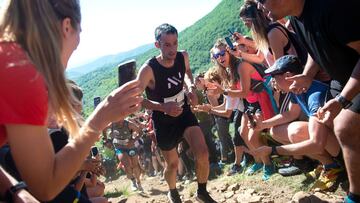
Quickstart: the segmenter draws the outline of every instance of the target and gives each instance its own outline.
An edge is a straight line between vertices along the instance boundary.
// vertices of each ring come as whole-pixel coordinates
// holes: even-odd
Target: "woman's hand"
[[[140,87],[140,82],[133,80],[125,84],[111,92],[97,107],[93,113],[89,117],[87,121],[92,129],[100,131],[106,127],[110,122],[123,120],[127,116],[141,109],[141,103],[143,99],[141,95],[143,90]]]

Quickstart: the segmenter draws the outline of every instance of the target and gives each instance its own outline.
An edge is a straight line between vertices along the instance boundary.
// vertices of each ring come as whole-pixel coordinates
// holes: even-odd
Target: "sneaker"
[[[262,179],[263,181],[267,181],[270,177],[270,176],[274,174],[275,172],[274,166],[272,164],[270,165],[264,165],[263,170],[263,174]]]
[[[134,179],[133,181],[132,179],[131,190],[134,191],[138,190],[137,185]]]
[[[323,165],[319,164],[314,170],[307,173],[305,173],[305,176],[309,179],[315,180],[318,179],[323,170],[324,170]]]
[[[243,169],[241,166],[234,164],[233,164],[229,171],[228,170],[227,176],[229,176],[233,175],[237,173],[242,173]]]
[[[280,174],[283,176],[290,176],[297,175],[302,173],[302,170],[296,166],[293,165],[291,166],[279,169],[278,172]]]
[[[169,191],[167,195],[168,199],[169,199],[170,203],[180,203],[183,201],[181,201],[179,193],[176,191],[177,192],[173,194]]]
[[[144,191],[143,186],[142,188],[141,183],[137,183],[137,189],[142,192]]]
[[[318,179],[314,184],[311,189],[315,191],[323,191],[334,192],[337,188],[340,182],[340,177],[344,171],[345,170],[341,167],[336,167],[338,168],[332,168],[327,170],[323,170]]]
[[[201,193],[197,192],[196,195],[196,200],[201,203],[217,203],[209,194],[208,192],[203,192]]]
[[[262,163],[254,163],[251,167],[246,170],[246,174],[248,175],[252,175],[256,173],[258,171],[262,169],[263,165]]]
[[[241,167],[244,168],[247,166],[248,162],[246,156],[243,156],[243,158],[240,164]]]
[[[347,195],[344,200],[344,203],[356,203],[354,200],[350,199],[349,195],[348,197]]]

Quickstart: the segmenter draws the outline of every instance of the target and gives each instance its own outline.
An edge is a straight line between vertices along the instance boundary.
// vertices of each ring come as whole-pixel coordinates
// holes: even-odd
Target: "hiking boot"
[[[272,164],[270,165],[265,165],[263,168],[263,174],[262,179],[263,181],[267,181],[270,177],[270,176],[274,174],[275,172],[274,166]]]
[[[297,175],[302,173],[302,170],[296,166],[292,165],[291,166],[279,169],[278,172],[280,174],[283,176],[290,176]]]
[[[254,163],[251,167],[246,170],[246,174],[248,175],[252,175],[256,173],[258,171],[262,169],[263,165],[262,163]]]
[[[323,165],[319,164],[314,170],[307,173],[305,173],[305,175],[308,179],[312,179],[314,180],[318,179],[323,170],[324,170]]]
[[[172,193],[169,191],[167,195],[168,199],[169,199],[170,203],[182,203],[179,193],[177,191],[173,193]]]
[[[237,173],[242,173],[243,169],[242,167],[236,164],[233,164],[229,171],[228,170],[227,176],[229,176],[233,175]]]
[[[335,167],[337,168],[326,169],[328,170],[323,170],[318,179],[314,184],[311,189],[315,191],[321,191],[334,192],[337,188],[340,182],[340,177],[344,171],[345,170],[341,167]]]
[[[213,199],[212,198],[207,191],[205,192],[201,192],[201,193],[198,191],[197,190],[196,196],[196,200],[201,203],[218,203]]]

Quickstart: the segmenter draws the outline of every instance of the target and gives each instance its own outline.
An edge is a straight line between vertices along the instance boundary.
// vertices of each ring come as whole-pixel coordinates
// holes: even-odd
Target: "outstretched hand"
[[[332,99],[327,102],[326,102],[324,106],[318,109],[317,114],[318,117],[320,121],[321,122],[330,126],[334,119],[340,112],[342,110],[342,106],[341,105],[336,99]]]
[[[216,95],[222,94],[225,91],[222,88],[222,86],[216,83],[213,83],[209,82],[206,84],[207,90],[207,94],[211,96]]]
[[[295,76],[285,78],[286,80],[291,81],[292,81],[292,83],[289,88],[291,92],[295,93],[296,94],[300,94],[306,92],[309,88],[311,84],[313,79],[310,77],[303,74],[299,74],[297,75],[293,75]]]

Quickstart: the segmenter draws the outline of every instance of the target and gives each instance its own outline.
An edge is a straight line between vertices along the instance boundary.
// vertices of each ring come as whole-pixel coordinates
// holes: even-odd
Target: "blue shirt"
[[[319,81],[314,80],[311,85],[307,92],[301,94],[297,94],[291,93],[291,102],[297,104],[299,104],[302,110],[308,117],[313,116],[315,115],[319,108],[323,106],[326,100],[327,95],[329,91],[329,86],[326,84],[322,83]]]

